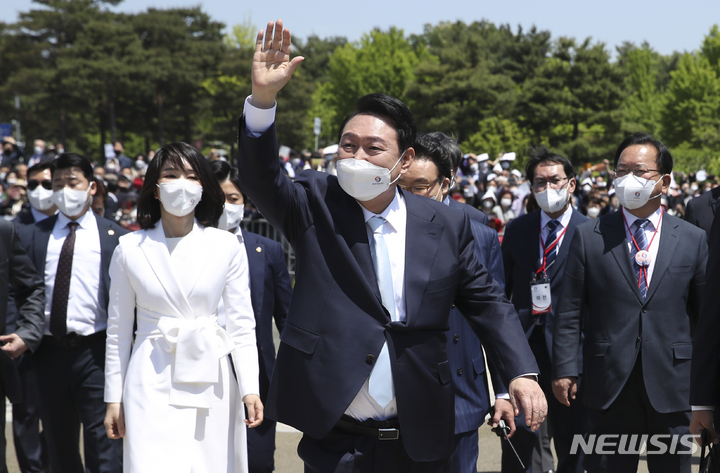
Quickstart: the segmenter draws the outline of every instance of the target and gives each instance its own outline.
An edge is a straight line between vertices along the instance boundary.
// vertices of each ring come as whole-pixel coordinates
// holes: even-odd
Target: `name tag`
[[[532,311],[533,315],[538,315],[551,312],[551,293],[549,281],[545,280],[537,283],[531,283],[530,287],[532,303]]]

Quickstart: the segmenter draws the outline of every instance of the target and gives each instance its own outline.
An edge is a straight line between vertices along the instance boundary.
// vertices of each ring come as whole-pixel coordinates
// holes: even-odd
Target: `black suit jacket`
[[[692,199],[686,204],[685,220],[705,230],[709,239],[716,210],[720,196],[720,187],[717,187],[708,192],[705,192],[699,196]]]
[[[34,267],[21,244],[15,226],[8,221],[0,220],[0,302],[0,333],[5,333],[9,291],[12,286],[19,314],[15,333],[19,335],[27,345],[30,351],[34,351],[38,346],[42,338],[44,327],[45,292],[43,280]],[[5,395],[13,402],[18,402],[22,400],[21,390],[15,365],[8,355],[0,350],[0,378],[5,391]]]
[[[20,230],[22,243],[26,249],[31,260],[41,275],[45,274],[45,266],[49,239],[58,216],[54,215],[33,225],[26,226]],[[96,215],[97,224],[100,237],[101,253],[101,275],[105,290],[99,290],[103,307],[107,309],[109,298],[110,279],[108,270],[113,252],[118,243],[119,237],[129,232],[115,222]],[[92,212],[91,208],[88,212]]]
[[[505,274],[505,287],[506,295],[512,302],[518,312],[522,326],[528,339],[532,333],[537,317],[532,314],[532,303],[530,289],[530,284],[536,272],[542,265],[542,257],[540,249],[540,236],[541,210],[537,210],[512,220],[508,225],[505,231],[502,244],[502,249]],[[560,290],[565,270],[567,258],[576,228],[589,219],[573,209],[572,214],[554,263],[547,271],[551,284],[551,307],[553,311],[545,316],[545,331],[548,354],[552,355],[552,334],[554,323],[554,314],[557,309]]]
[[[275,357],[275,348],[273,339],[272,322],[274,320],[279,333],[283,330],[291,297],[292,287],[282,247],[277,241],[243,230],[242,235],[248,258],[251,295],[251,300],[256,322],[255,329],[260,367],[260,394],[262,401],[266,403],[270,382],[270,377],[274,369]]]
[[[335,175],[304,170],[294,182],[285,177],[278,161],[274,126],[258,138],[247,136],[243,117],[239,132],[241,188],[273,226],[282,231],[293,246],[297,260],[296,283],[273,374],[267,406],[267,416],[293,426],[314,438],[324,438],[332,429],[366,381],[386,339],[391,359],[402,442],[414,461],[433,461],[449,457],[454,429],[453,394],[446,344],[449,311],[453,303],[461,310],[483,342],[486,352],[507,382],[521,374],[538,371],[513,308],[476,257],[469,220],[464,214],[433,200],[402,192],[407,207],[405,287],[407,321],[392,321],[382,305],[369,247],[367,229],[359,203],[342,190]]]
[[[621,210],[578,226],[572,241],[555,320],[553,348],[553,378],[578,376],[577,356],[581,327],[584,332],[584,401],[591,409],[607,409],[616,398],[625,384],[640,355],[645,388],[651,404],[658,412],[665,413],[689,410],[690,360],[692,356],[691,336],[698,318],[699,300],[705,285],[705,269],[707,261],[707,247],[705,231],[664,213],[657,258],[645,301],[642,301],[631,259]],[[587,307],[587,317],[580,318],[583,307]]]

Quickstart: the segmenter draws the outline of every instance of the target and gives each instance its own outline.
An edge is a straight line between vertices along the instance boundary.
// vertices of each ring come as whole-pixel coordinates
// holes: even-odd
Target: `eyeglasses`
[[[40,184],[44,188],[48,190],[52,190],[52,182],[51,180],[47,180],[39,181],[35,179],[30,179],[28,182],[27,186],[29,190],[33,190],[36,189]]]
[[[650,172],[661,172],[656,169],[648,169],[644,167],[637,167],[631,171],[627,169],[623,168],[619,168],[614,170],[617,177],[623,177],[627,175],[631,172],[636,177],[642,177],[646,174]]]
[[[556,178],[548,181],[544,181],[540,180],[534,182],[532,186],[536,192],[541,192],[545,190],[548,186],[553,189],[558,189],[562,188],[562,183],[566,180],[570,179],[566,177],[564,178]]]
[[[442,177],[439,177],[438,179],[430,184],[425,185],[407,186],[400,184],[401,188],[416,195],[426,195],[430,188],[434,186]]]

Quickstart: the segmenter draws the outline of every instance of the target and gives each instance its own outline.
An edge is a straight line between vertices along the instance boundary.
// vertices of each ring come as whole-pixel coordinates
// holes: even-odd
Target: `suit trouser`
[[[43,462],[47,460],[47,448],[44,444],[43,435],[40,431],[39,392],[35,373],[31,366],[31,353],[22,355],[17,365],[19,378],[23,395],[23,401],[12,404],[12,421],[14,445],[19,466],[22,473],[43,473],[45,470]]]
[[[589,410],[592,427],[590,433],[598,435],[609,434],[620,434],[637,435],[636,439],[630,437],[623,446],[626,450],[639,444],[642,434],[652,435],[657,434],[675,436],[689,435],[690,411],[659,413],[653,408],[647,395],[643,378],[641,358],[639,356],[628,380],[618,396],[607,410]],[[690,450],[678,442],[675,451],[684,453],[669,454],[650,453],[650,449],[658,453],[658,448],[648,445],[647,462],[649,473],[691,473],[691,454],[686,453]],[[601,455],[594,453],[585,456],[584,466],[589,473],[601,472],[616,473],[636,473],[639,461],[639,454],[622,454],[618,453]],[[661,440],[670,450],[671,442],[670,438]],[[612,446],[604,450],[615,450]]]
[[[548,405],[548,415],[545,423],[549,434],[553,439],[558,460],[558,464],[556,470],[560,473],[579,473],[583,471],[582,464],[583,452],[574,455],[570,454],[573,436],[585,434],[587,426],[587,410],[579,398],[571,401],[571,407],[563,406],[555,397],[552,390],[551,369],[551,364],[547,349],[544,332],[536,327],[528,340],[537,362],[540,372],[539,383],[545,394]],[[543,448],[541,444],[541,429],[535,432],[530,429],[525,422],[525,412],[515,418],[516,432],[510,440],[517,451],[526,468],[523,470],[512,449],[506,441],[502,441],[502,473],[541,473],[536,470],[539,462],[543,472],[553,468],[552,464],[548,465],[537,461],[533,462],[534,458]]]
[[[410,459],[403,445],[402,439],[394,440],[380,440],[363,435],[346,433],[334,428],[324,439],[314,439],[304,434],[298,446],[298,454],[304,462],[304,473],[450,473],[450,460],[427,462],[415,462]]]
[[[266,418],[260,426],[247,430],[247,441],[248,465],[250,473],[268,473],[274,471],[274,457],[276,429],[276,422]]]
[[[104,394],[105,334],[101,332],[81,340],[74,346],[68,346],[47,335],[33,356],[33,364],[40,389],[40,410],[53,472],[68,473],[118,473],[122,471],[122,440],[112,440],[108,438],[103,424],[106,410]],[[82,463],[79,447],[81,423],[83,428],[85,468]]]
[[[455,434],[453,441],[453,452],[451,458],[451,471],[454,473],[477,473],[477,463],[479,452],[479,439],[477,428],[471,431]]]

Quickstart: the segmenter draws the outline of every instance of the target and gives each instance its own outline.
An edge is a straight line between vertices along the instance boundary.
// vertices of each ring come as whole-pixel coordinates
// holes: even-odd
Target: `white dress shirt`
[[[644,227],[644,231],[649,247],[645,249],[650,253],[650,263],[647,269],[647,285],[650,285],[651,280],[655,264],[657,258],[662,229],[661,226],[661,208],[658,208],[655,212],[648,217],[649,223]],[[622,208],[623,215],[627,224],[625,228],[626,237],[628,241],[628,251],[631,252],[635,244],[633,241],[633,235],[636,229],[633,227],[633,223],[639,218]],[[657,234],[654,233],[657,228]]]
[[[551,219],[545,211],[541,210],[540,213],[541,217],[540,224],[541,231],[540,236],[541,239],[539,243],[540,249],[540,255],[542,259],[544,253],[543,246],[544,243],[547,239],[549,232],[548,223],[553,220],[556,220],[560,223],[556,230],[556,234],[561,237],[557,240],[556,249],[558,253],[564,239],[565,234],[560,235],[568,226],[572,215],[573,209],[572,205],[569,205],[567,210],[557,219]]]
[[[107,290],[102,282],[101,255],[100,237],[94,212],[89,209],[83,216],[76,220],[78,224],[75,241],[67,311],[67,332],[87,336],[107,328],[107,310],[101,303]],[[50,320],[54,285],[60,253],[64,242],[69,233],[67,225],[71,220],[63,214],[59,213],[48,242],[44,279],[46,290],[45,318],[46,316],[45,334],[50,335]]]

